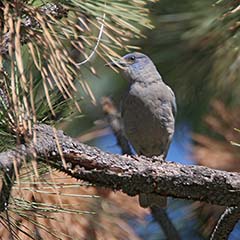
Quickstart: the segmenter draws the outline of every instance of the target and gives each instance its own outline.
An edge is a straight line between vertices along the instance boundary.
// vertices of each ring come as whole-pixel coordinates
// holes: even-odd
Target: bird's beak
[[[123,60],[116,60],[118,61],[114,61],[106,63],[105,66],[112,67],[110,66],[122,69],[126,67],[127,67],[127,62]]]

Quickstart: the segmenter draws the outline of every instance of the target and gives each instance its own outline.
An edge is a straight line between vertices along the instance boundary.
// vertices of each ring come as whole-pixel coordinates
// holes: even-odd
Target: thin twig
[[[178,232],[175,227],[168,215],[165,209],[161,208],[156,206],[157,207],[153,206],[155,207],[151,207],[151,212],[154,219],[161,227],[165,235],[168,240],[179,240],[181,239]]]
[[[238,207],[228,207],[225,211],[221,216],[217,224],[214,229],[212,234],[210,240],[224,240],[228,239],[228,237],[233,230],[235,226],[240,218],[240,208]]]
[[[2,212],[7,209],[8,204],[12,187],[14,183],[14,168],[12,163],[12,166],[8,167],[5,169],[4,170],[4,174],[2,178],[2,186],[0,194],[0,212]]]
[[[10,239],[14,239],[13,234],[13,232],[9,216],[8,211],[8,206],[12,188],[14,183],[15,177],[14,171],[14,167],[13,165],[10,167],[5,169],[2,179],[2,186],[0,194],[0,212],[5,212],[6,214],[6,223],[9,229],[10,237]]]
[[[6,206],[5,208],[6,218],[6,222],[9,229],[10,236],[10,240],[14,240],[14,238],[12,226],[8,211],[8,207]],[[6,205],[8,204],[6,201]]]

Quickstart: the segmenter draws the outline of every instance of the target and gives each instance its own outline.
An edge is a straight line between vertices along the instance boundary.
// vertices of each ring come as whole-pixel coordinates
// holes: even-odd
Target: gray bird
[[[160,156],[165,159],[174,133],[174,129],[176,112],[176,103],[174,93],[170,87],[164,83],[161,76],[157,70],[154,64],[149,57],[141,53],[136,52],[127,54],[119,60],[110,64],[119,68],[129,83],[129,87],[126,95],[123,100],[122,107],[122,117],[126,136],[138,154],[149,157]],[[140,194],[139,197],[140,206],[145,207],[157,206],[166,207],[166,198],[155,194]]]

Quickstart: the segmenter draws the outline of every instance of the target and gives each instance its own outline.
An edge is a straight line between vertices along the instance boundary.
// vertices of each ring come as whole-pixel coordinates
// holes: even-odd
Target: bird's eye
[[[135,56],[131,56],[130,59],[130,60],[134,61],[135,60]]]

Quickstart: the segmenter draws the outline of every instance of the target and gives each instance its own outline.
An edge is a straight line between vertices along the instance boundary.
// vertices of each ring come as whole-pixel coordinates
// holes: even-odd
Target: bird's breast
[[[126,134],[129,140],[137,152],[146,156],[159,155],[161,154],[164,148],[168,143],[170,137],[171,137],[174,130],[174,121],[170,108],[169,110],[168,102],[161,98],[161,95],[157,96],[153,94],[146,89],[142,89],[130,89],[123,102],[122,108],[122,112],[123,122]]]

